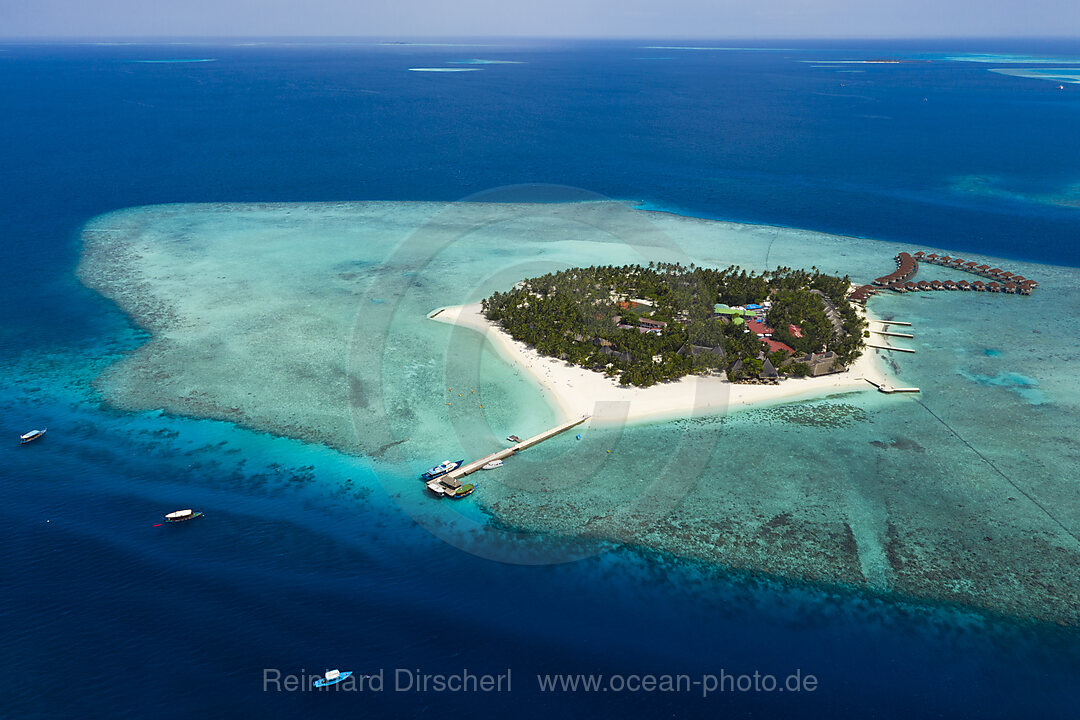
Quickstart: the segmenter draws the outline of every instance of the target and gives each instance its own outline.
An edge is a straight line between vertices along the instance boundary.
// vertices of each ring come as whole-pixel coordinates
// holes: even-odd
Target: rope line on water
[[[1019,486],[994,463],[984,455],[962,436],[948,423],[941,417],[927,406],[921,399],[916,398],[915,401],[942,424],[958,439],[995,471],[1017,491],[1042,511],[1067,534],[1080,544],[1080,538],[1056,517],[1040,502]]]

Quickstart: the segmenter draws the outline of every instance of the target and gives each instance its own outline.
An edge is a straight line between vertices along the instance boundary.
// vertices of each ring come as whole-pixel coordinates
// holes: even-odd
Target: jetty
[[[903,333],[881,330],[872,330],[869,332],[879,334],[885,336],[897,337],[910,338],[914,338],[914,335],[910,333]]]
[[[451,472],[427,482],[426,487],[436,495],[445,496],[453,496],[462,485],[461,478],[479,470],[486,464],[495,460],[502,460],[581,424],[592,416],[586,415],[580,418],[566,422],[513,445],[485,456],[477,460],[466,463]]]
[[[914,349],[902,348],[885,345],[881,345],[866,343],[865,346],[869,348],[881,349],[884,350],[911,353],[917,352]]]
[[[878,391],[886,394],[901,393],[916,393],[920,392],[920,388],[910,387],[898,388],[883,384],[878,383],[868,378],[862,378],[878,389]]]

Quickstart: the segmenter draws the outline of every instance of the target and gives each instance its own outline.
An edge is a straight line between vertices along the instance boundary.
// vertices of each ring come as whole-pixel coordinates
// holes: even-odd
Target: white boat
[[[481,470],[491,470],[496,469],[503,466],[503,460],[499,459],[496,459],[489,462],[482,466]]]
[[[192,509],[185,509],[169,513],[164,516],[164,522],[182,522],[195,519],[204,515],[201,511],[195,511]]]
[[[25,444],[37,439],[45,435],[47,431],[47,428],[39,430],[35,429],[23,434],[20,437],[20,443]]]
[[[342,671],[336,669],[327,671],[323,677],[316,679],[313,684],[315,688],[325,687],[339,683],[353,675],[353,671]]]

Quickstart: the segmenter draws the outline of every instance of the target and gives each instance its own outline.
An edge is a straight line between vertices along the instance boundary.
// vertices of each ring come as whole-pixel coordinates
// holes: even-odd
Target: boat
[[[424,480],[431,480],[442,476],[458,468],[464,461],[460,460],[454,461],[446,460],[439,464],[429,469],[421,475]]]
[[[47,428],[39,430],[35,429],[23,434],[20,437],[20,443],[25,444],[40,438],[46,434]]]
[[[315,688],[325,687],[339,683],[349,677],[353,675],[353,671],[347,671],[343,672],[337,669],[327,671],[324,676],[315,680],[313,684]]]
[[[471,494],[476,490],[475,485],[470,484],[463,485],[450,495],[448,492],[447,496],[454,499],[459,499]]]
[[[194,511],[191,509],[185,509],[166,514],[164,517],[165,522],[182,522],[195,519],[204,515],[201,511]]]
[[[496,469],[503,466],[504,462],[500,459],[495,459],[485,464],[480,468],[483,470],[491,470]]]
[[[514,435],[508,435],[506,439],[511,442],[518,443],[522,442],[521,441],[521,440],[518,436]]]

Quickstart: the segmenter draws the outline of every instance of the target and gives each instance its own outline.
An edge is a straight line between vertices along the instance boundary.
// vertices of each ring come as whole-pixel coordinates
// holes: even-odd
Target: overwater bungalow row
[[[1030,290],[1038,287],[1038,283],[1022,276],[1000,268],[965,260],[945,255],[940,256],[934,253],[927,253],[923,251],[917,251],[913,256],[916,261],[923,261],[942,266],[949,267],[974,274],[983,276],[1001,283],[1013,282],[1017,283],[1017,292],[1022,293],[1021,284],[1027,284],[1029,292],[1023,294],[1030,294]]]
[[[902,283],[915,275],[918,269],[918,264],[915,258],[907,252],[900,252],[895,259],[898,268],[892,273],[874,280],[874,285],[885,286],[890,286],[896,283]]]
[[[849,300],[857,303],[864,304],[869,297],[875,293],[875,288],[871,285],[862,285],[850,293]]]

